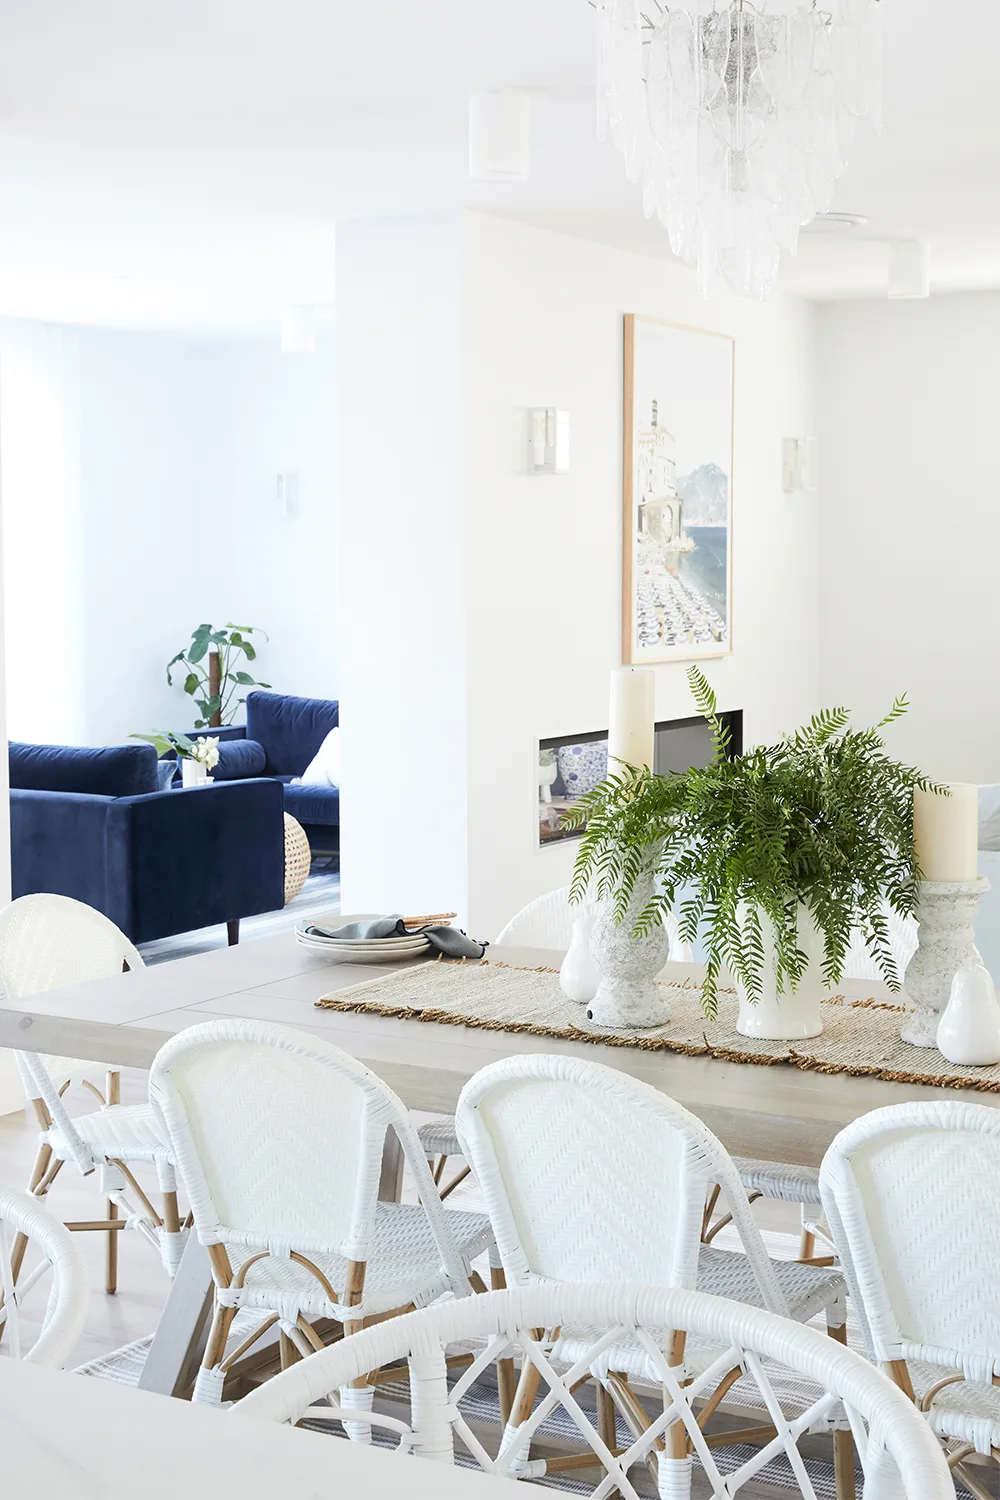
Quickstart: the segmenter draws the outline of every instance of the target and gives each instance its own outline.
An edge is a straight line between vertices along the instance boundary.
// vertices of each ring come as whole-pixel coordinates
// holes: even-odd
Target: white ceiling
[[[579,0],[140,0],[0,0],[0,314],[174,329],[272,326],[287,303],[332,303],[333,236],[338,218],[416,212],[462,204],[667,258],[664,230],[643,220],[638,196],[612,147],[595,141],[593,96],[593,11]],[[1000,142],[995,88],[1000,52],[999,0],[884,0],[888,41],[887,124],[879,139],[863,121],[835,206],[869,215],[870,225],[847,241],[811,238],[784,274],[785,286],[812,296],[880,295],[885,283],[885,236],[920,237],[930,241],[934,290],[1000,285]],[[471,89],[527,87],[532,93],[532,174],[523,184],[473,184],[466,172],[466,99]]]

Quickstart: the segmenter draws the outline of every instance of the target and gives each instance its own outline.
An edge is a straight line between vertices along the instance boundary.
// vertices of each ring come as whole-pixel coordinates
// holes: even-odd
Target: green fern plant
[[[652,868],[657,874],[654,893],[633,926],[638,937],[675,911],[682,937],[692,943],[701,932],[708,952],[701,1001],[709,1018],[717,1013],[719,979],[725,965],[756,1002],[761,996],[765,953],[762,914],[773,924],[776,978],[779,988],[795,990],[809,962],[798,944],[798,907],[806,907],[824,938],[822,976],[831,987],[840,982],[853,927],[859,928],[884,980],[895,990],[899,985],[890,950],[884,902],[901,915],[914,913],[919,875],[913,840],[913,790],[936,786],[926,776],[886,755],[881,730],[907,711],[905,695],[876,726],[853,730],[846,708],[826,709],[774,745],[755,746],[735,759],[728,756],[729,731],[718,715],[715,694],[699,668],[690,667],[688,676],[695,702],[713,732],[714,758],[708,766],[663,776],[624,765],[576,803],[563,821],[583,828],[570,895],[578,901],[593,887],[600,899],[611,899],[616,920],[624,921],[636,882]]]

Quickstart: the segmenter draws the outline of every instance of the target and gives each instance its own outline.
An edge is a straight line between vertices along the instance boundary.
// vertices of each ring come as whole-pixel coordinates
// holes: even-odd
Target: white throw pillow
[[[340,787],[340,760],[339,727],[335,727],[328,733],[314,758],[299,779],[301,784]]]

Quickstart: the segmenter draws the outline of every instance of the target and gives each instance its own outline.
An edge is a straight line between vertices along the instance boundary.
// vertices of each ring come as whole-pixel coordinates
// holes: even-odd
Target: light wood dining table
[[[474,1470],[428,1462],[358,1443],[331,1440],[322,1434],[178,1401],[104,1381],[0,1359],[0,1435],[5,1493],[28,1500],[162,1500],[239,1495],[241,1500],[271,1500],[283,1493],[297,1500],[342,1500],[361,1495],[377,1500],[500,1500],[501,1493],[510,1496],[510,1480]]]
[[[0,1046],[89,1059],[116,1066],[146,1069],[167,1037],[191,1025],[218,1017],[256,1018],[290,1025],[326,1038],[372,1067],[412,1110],[451,1114],[464,1084],[481,1066],[503,1057],[524,1052],[559,1052],[598,1060],[652,1084],[699,1115],[733,1154],[817,1166],[830,1140],[845,1124],[870,1110],[905,1099],[940,1097],[941,1088],[799,1070],[789,1065],[759,1066],[714,1058],[618,1047],[315,1008],[317,998],[396,971],[400,965],[371,967],[335,962],[302,946],[288,933],[34,996],[21,1007],[0,1008]],[[150,1390],[176,1394],[189,1386],[202,1351],[211,1299],[211,1280],[207,1256],[192,1235],[153,1340],[140,1384]],[[558,967],[562,954],[548,950],[494,946],[488,957],[514,965]],[[382,1196],[398,1197],[403,1163],[390,1143],[383,1165]],[[869,981],[845,981],[840,988],[848,998],[889,994]],[[999,1095],[949,1089],[948,1095],[997,1108]],[[667,964],[663,978],[699,978],[699,964]]]

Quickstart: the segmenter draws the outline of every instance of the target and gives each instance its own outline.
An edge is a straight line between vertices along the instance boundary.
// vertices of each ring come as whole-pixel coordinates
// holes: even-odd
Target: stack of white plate
[[[386,938],[354,939],[332,938],[308,931],[308,922],[301,922],[296,929],[296,937],[299,943],[335,961],[357,964],[384,964],[417,957],[428,952],[431,946],[426,936],[420,934],[392,935]]]

